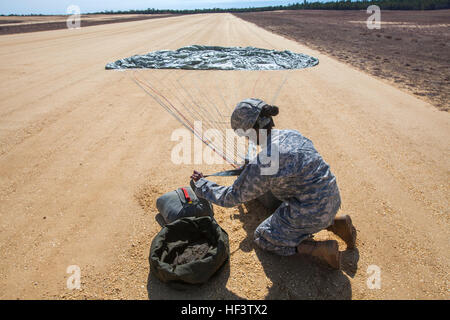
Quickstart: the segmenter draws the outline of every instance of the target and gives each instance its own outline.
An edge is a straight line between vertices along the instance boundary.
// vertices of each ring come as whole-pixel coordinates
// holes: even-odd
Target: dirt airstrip
[[[449,244],[450,116],[422,99],[307,46],[271,32],[229,14],[183,16],[94,26],[77,30],[58,30],[0,36],[0,72],[2,79],[0,90],[0,298],[115,299],[234,298],[277,299],[449,299]],[[252,240],[254,228],[269,214],[255,202],[229,209],[215,207],[216,220],[229,233],[231,257],[228,265],[204,287],[192,292],[174,292],[149,274],[148,255],[151,241],[160,229],[156,220],[155,200],[159,195],[188,184],[193,168],[208,173],[229,168],[225,165],[176,165],[170,159],[174,143],[170,134],[182,126],[131,80],[130,73],[105,70],[105,63],[129,56],[164,49],[175,49],[192,44],[231,46],[249,46],[306,53],[320,59],[319,65],[309,69],[277,72],[222,72],[215,81],[193,82],[192,94],[208,94],[212,104],[226,103],[231,110],[239,100],[253,95],[277,104],[281,111],[275,122],[278,127],[298,130],[311,139],[337,177],[343,203],[341,212],[351,215],[358,231],[357,250],[348,250],[339,239],[345,262],[342,271],[332,271],[311,260],[298,257],[278,257],[257,249]],[[142,76],[176,82],[180,77],[196,77],[195,71],[171,70],[141,70]],[[81,269],[81,289],[73,291],[67,287],[68,267],[74,265]],[[373,265],[381,271],[381,288],[374,289],[367,285]],[[176,93],[167,88],[161,88],[169,99],[176,101]],[[231,178],[216,178],[217,183],[231,184]],[[325,231],[316,236],[322,239],[335,238]]]

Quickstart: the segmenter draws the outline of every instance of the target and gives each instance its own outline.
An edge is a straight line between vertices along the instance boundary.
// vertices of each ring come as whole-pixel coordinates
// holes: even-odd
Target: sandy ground
[[[77,30],[65,30],[1,36],[0,46],[2,85],[0,89],[0,298],[123,298],[128,299],[213,298],[352,299],[449,298],[449,151],[450,115],[388,84],[295,42],[271,33],[228,14],[187,16],[98,26]],[[170,140],[170,133],[181,125],[131,81],[129,73],[103,70],[106,62],[156,49],[173,49],[192,44],[255,46],[303,52],[320,58],[318,67],[284,73],[260,73],[238,72],[221,73],[225,97],[231,108],[241,98],[252,95],[275,101],[282,111],[276,120],[277,127],[297,129],[312,140],[336,174],[343,199],[342,213],[351,214],[359,234],[357,250],[347,250],[340,240],[345,260],[344,271],[332,271],[309,259],[296,257],[280,258],[257,249],[252,242],[252,232],[268,213],[254,203],[231,209],[216,208],[216,218],[230,236],[231,258],[221,273],[199,290],[184,293],[172,291],[149,274],[148,255],[151,240],[160,229],[154,218],[156,212],[154,201],[158,195],[187,184],[193,167],[208,172],[227,167],[223,165],[174,165],[169,158],[175,143]],[[78,265],[81,269],[81,290],[69,290],[66,286],[68,265]],[[369,265],[378,265],[381,271],[381,289],[369,289],[366,284]],[[143,75],[177,79],[184,71],[144,71]],[[217,91],[217,83],[206,81],[200,84],[205,92]],[[334,238],[330,233],[320,232],[318,238]],[[225,179],[216,179],[221,183],[232,183]]]

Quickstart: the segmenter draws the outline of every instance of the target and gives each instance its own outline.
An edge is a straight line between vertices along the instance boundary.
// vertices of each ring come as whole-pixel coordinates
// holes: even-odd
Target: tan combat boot
[[[327,228],[327,230],[331,231],[337,235],[346,242],[347,248],[351,249],[355,248],[356,242],[356,230],[353,225],[350,216],[344,215],[345,216],[335,218],[333,225]]]
[[[334,269],[341,269],[341,255],[339,251],[337,241],[333,240],[322,241],[318,241],[304,240],[297,248],[297,252],[300,254],[305,254],[310,255],[317,258],[328,265]]]

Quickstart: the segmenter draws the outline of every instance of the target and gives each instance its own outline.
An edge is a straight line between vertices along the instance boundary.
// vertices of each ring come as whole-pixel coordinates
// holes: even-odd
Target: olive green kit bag
[[[164,220],[162,229],[154,238],[151,245],[149,260],[151,273],[163,282],[168,284],[177,289],[186,289],[193,285],[203,284],[221,268],[229,258],[229,242],[228,235],[217,223],[213,217],[212,205],[206,200],[197,197],[191,188],[185,187],[165,194],[157,199],[157,207]]]

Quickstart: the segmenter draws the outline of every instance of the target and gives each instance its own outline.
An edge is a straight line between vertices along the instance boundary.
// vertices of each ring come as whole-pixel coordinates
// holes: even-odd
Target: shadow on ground
[[[257,226],[270,215],[269,211],[256,201],[252,201],[239,207],[239,214],[235,214],[234,218],[241,221],[248,236],[240,244],[240,249],[246,252],[255,250],[266,275],[273,284],[269,289],[265,299],[331,299],[344,300],[352,298],[352,291],[350,281],[344,273],[353,278],[356,273],[359,254],[357,249],[343,251],[343,270],[333,270],[325,266],[309,257],[301,256],[281,257],[259,249],[253,242],[253,233]],[[151,274],[149,274],[147,288],[149,299],[244,299],[225,288],[230,274],[230,267],[228,261],[217,274],[202,286],[183,291],[176,290],[161,282]]]
[[[245,299],[240,297],[227,289],[226,286],[230,273],[230,267],[229,262],[226,262],[218,272],[205,284],[201,286],[193,286],[186,290],[177,290],[162,282],[158,279],[150,272],[148,276],[147,289],[149,300],[165,300],[169,299],[178,300],[186,299],[190,300],[203,299],[209,300],[224,299],[230,300]]]
[[[240,206],[239,213],[233,218],[241,220],[244,228],[247,233],[247,237],[240,243],[240,250],[247,251],[255,250],[267,277],[271,280],[273,284],[268,293],[265,299],[341,299],[339,300],[351,299],[352,295],[352,291],[349,279],[344,273],[353,278],[356,273],[359,254],[357,249],[343,251],[343,270],[334,270],[327,267],[312,258],[305,256],[301,256],[281,257],[259,249],[253,242],[253,233],[257,226],[272,213],[266,209],[257,201],[252,201]]]

